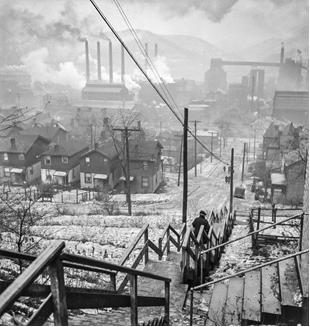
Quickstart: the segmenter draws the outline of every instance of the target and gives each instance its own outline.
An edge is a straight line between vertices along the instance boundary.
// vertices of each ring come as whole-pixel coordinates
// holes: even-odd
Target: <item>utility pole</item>
[[[91,138],[91,143],[90,146],[91,144],[91,149],[93,149],[93,124],[90,124],[90,128]]]
[[[252,113],[253,109],[253,102],[255,86],[255,76],[253,73],[252,81],[252,85],[251,100],[251,105],[250,110]]]
[[[230,187],[230,213],[232,213],[233,209],[233,181],[234,165],[234,148],[232,148],[231,151],[231,170]]]
[[[256,143],[256,130],[254,126],[254,160],[255,162],[255,157]]]
[[[125,153],[126,169],[124,169],[126,184],[126,198],[128,206],[128,213],[130,217],[131,215],[131,199],[130,180],[130,174],[129,153],[129,149],[128,132],[135,131],[140,131],[140,129],[129,129],[127,126],[123,128],[114,128],[112,129],[116,131],[120,131],[124,132],[125,144],[126,149]]]
[[[220,157],[221,159],[222,147],[222,136],[220,136]]]
[[[187,169],[187,141],[188,121],[188,108],[184,108],[184,115],[183,136],[183,142],[184,146],[183,155],[183,206],[182,223],[186,223],[187,221],[187,194],[188,190]]]
[[[180,186],[180,178],[181,168],[182,156],[183,140],[183,134],[181,138],[180,153],[179,164],[178,179],[178,186]]]
[[[246,143],[244,143],[243,157],[242,170],[242,183],[244,179],[244,172],[245,158],[246,147]]]
[[[194,122],[195,130],[195,177],[197,177],[197,123],[201,122],[203,121],[199,121],[195,120],[196,121],[191,121],[189,122]]]
[[[211,139],[211,162],[212,164],[213,150],[213,132],[211,132],[211,136],[212,134]]]

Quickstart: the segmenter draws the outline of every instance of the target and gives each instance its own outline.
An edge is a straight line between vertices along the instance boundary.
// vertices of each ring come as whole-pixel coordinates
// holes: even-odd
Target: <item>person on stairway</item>
[[[196,237],[197,238],[200,228],[203,224],[206,234],[208,234],[210,227],[210,225],[207,219],[206,218],[206,212],[202,210],[200,210],[199,215],[199,217],[195,218],[192,224],[192,225],[194,228],[194,234]],[[204,234],[203,237],[203,243],[207,243],[207,238]]]

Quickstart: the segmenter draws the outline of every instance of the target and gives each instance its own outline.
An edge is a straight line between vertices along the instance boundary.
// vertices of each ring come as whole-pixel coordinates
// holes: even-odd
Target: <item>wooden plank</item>
[[[147,273],[130,268],[122,266],[118,264],[114,264],[110,262],[89,258],[83,256],[65,253],[64,253],[62,254],[61,255],[61,259],[70,262],[76,262],[82,264],[84,264],[90,266],[99,267],[107,269],[114,270],[120,272],[128,273],[134,275],[138,275],[143,277],[152,278],[158,280],[166,281],[170,281],[170,279],[168,278],[157,275],[151,273]]]
[[[131,305],[130,295],[104,294],[95,293],[91,294],[80,293],[66,292],[68,309],[93,309],[97,308],[118,307],[130,307]],[[165,297],[160,297],[137,296],[137,307],[150,307],[165,306]]]
[[[252,321],[261,322],[261,309],[260,305],[261,301],[261,274],[260,270],[254,270],[245,274],[244,300],[243,309],[242,319],[246,321]]]
[[[68,325],[68,321],[67,306],[66,296],[64,284],[64,276],[63,267],[62,263],[58,257],[49,265],[49,273],[51,284],[51,289],[53,304],[53,312],[55,325]]]
[[[52,313],[53,312],[53,308],[52,295],[50,294],[44,301],[40,306],[38,310],[33,314],[27,325],[32,326],[40,326],[44,324],[48,318]]]
[[[130,275],[130,298],[131,316],[131,325],[133,326],[137,326],[138,324],[138,312],[137,293],[137,276],[133,275]]]
[[[20,295],[22,296],[39,297],[44,298],[48,296],[51,292],[50,285],[32,284],[26,289],[22,291]],[[65,287],[65,291],[67,292],[71,292],[92,293],[111,294],[115,294],[116,292],[115,290],[95,289],[79,288],[69,287]],[[6,282],[0,281],[0,294],[13,282]]]
[[[227,284],[219,283],[218,283],[214,285],[214,286],[208,314],[208,318],[206,322],[207,327],[208,326],[219,326],[223,325],[224,311],[225,306],[226,302],[228,286]]]
[[[128,258],[131,253],[134,249],[137,244],[145,232],[148,228],[149,225],[147,223],[140,231],[136,238],[134,240],[124,254],[121,259],[120,259],[118,264],[121,265],[123,265]]]
[[[262,313],[266,313],[276,315],[281,315],[281,305],[279,297],[280,297],[279,291],[278,274],[277,268],[276,264],[271,266],[266,266],[262,268]]]
[[[56,241],[51,245],[34,261],[0,296],[0,317],[6,310],[22,292],[26,288],[35,280],[37,276],[41,274],[48,265],[51,262],[57,257],[65,246],[65,242],[61,241]]]
[[[298,307],[298,305],[294,299],[294,295],[299,293],[300,291],[297,274],[295,265],[293,257],[288,259],[280,262],[278,262],[279,276],[281,303],[283,305]]]
[[[242,309],[243,300],[244,284],[244,278],[238,277],[234,277],[229,280],[229,282],[226,305],[224,312],[224,324],[227,325],[240,325],[241,323]]]

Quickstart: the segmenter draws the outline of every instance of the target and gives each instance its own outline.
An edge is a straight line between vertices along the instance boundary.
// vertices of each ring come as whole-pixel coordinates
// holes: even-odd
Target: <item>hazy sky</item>
[[[134,28],[139,29],[145,29],[158,34],[184,34],[199,37],[215,45],[220,45],[223,50],[229,51],[245,47],[270,38],[289,39],[308,44],[309,36],[309,27],[308,23],[309,15],[308,0],[118,0]],[[60,22],[80,30],[81,35],[87,35],[91,30],[94,34],[100,30],[107,31],[107,27],[103,23],[89,0],[1,0],[1,12],[0,23],[1,33],[6,33],[8,26],[15,31],[11,24],[16,24],[20,28],[16,32],[25,34],[29,33],[38,34],[38,37],[49,37],[48,33],[55,33],[49,25],[49,29],[44,28],[44,24]],[[114,0],[96,0],[96,2],[116,29],[122,30],[127,28],[115,5]],[[35,22],[42,27],[40,32],[36,26],[32,31],[30,27]]]

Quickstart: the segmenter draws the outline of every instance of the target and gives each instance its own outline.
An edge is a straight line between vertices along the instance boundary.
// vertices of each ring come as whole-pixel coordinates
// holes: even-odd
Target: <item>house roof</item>
[[[295,126],[294,128],[292,121],[290,124],[286,125],[282,131],[282,135],[287,136],[294,136],[295,130]]]
[[[275,126],[273,122],[271,122],[269,126],[263,136],[263,137],[270,138],[277,138],[278,136],[278,130]]]
[[[158,153],[158,148],[162,149],[163,147],[160,142],[156,141],[148,140],[139,140],[138,142],[134,140],[130,140],[129,142],[129,146],[130,158],[133,160],[149,160],[154,159],[157,157]]]
[[[309,92],[303,91],[276,91],[275,93],[273,107],[273,111],[309,111]]]
[[[98,148],[91,149],[91,150],[81,155],[80,158],[82,158],[88,156],[92,153],[96,152],[107,157],[111,159],[117,154],[113,141],[111,138],[109,138],[99,145],[98,144]]]
[[[0,139],[0,152],[17,153],[22,153],[26,154],[33,145],[38,138],[45,140],[48,144],[48,140],[44,138],[39,135],[24,135],[16,134],[15,138],[14,136],[15,142],[15,148],[11,148],[11,138],[4,139]]]
[[[57,126],[59,127],[47,126],[36,126],[20,131],[19,134],[24,135],[39,135],[44,137],[45,138],[49,139],[49,140],[53,138],[60,129],[66,131],[64,128]]]
[[[271,184],[276,185],[283,185],[283,186],[287,184],[287,182],[286,178],[284,174],[276,173],[272,173],[271,176]]]
[[[65,142],[59,143],[51,143],[51,146],[49,150],[45,151],[42,155],[52,155],[67,156],[71,156],[79,152],[84,149],[88,148],[88,144],[82,141],[73,139]],[[58,145],[58,150],[56,150],[55,145]]]
[[[22,130],[22,128],[18,126],[7,125],[5,124],[1,124],[0,129],[0,137],[7,137],[15,130],[16,134],[17,132]]]

